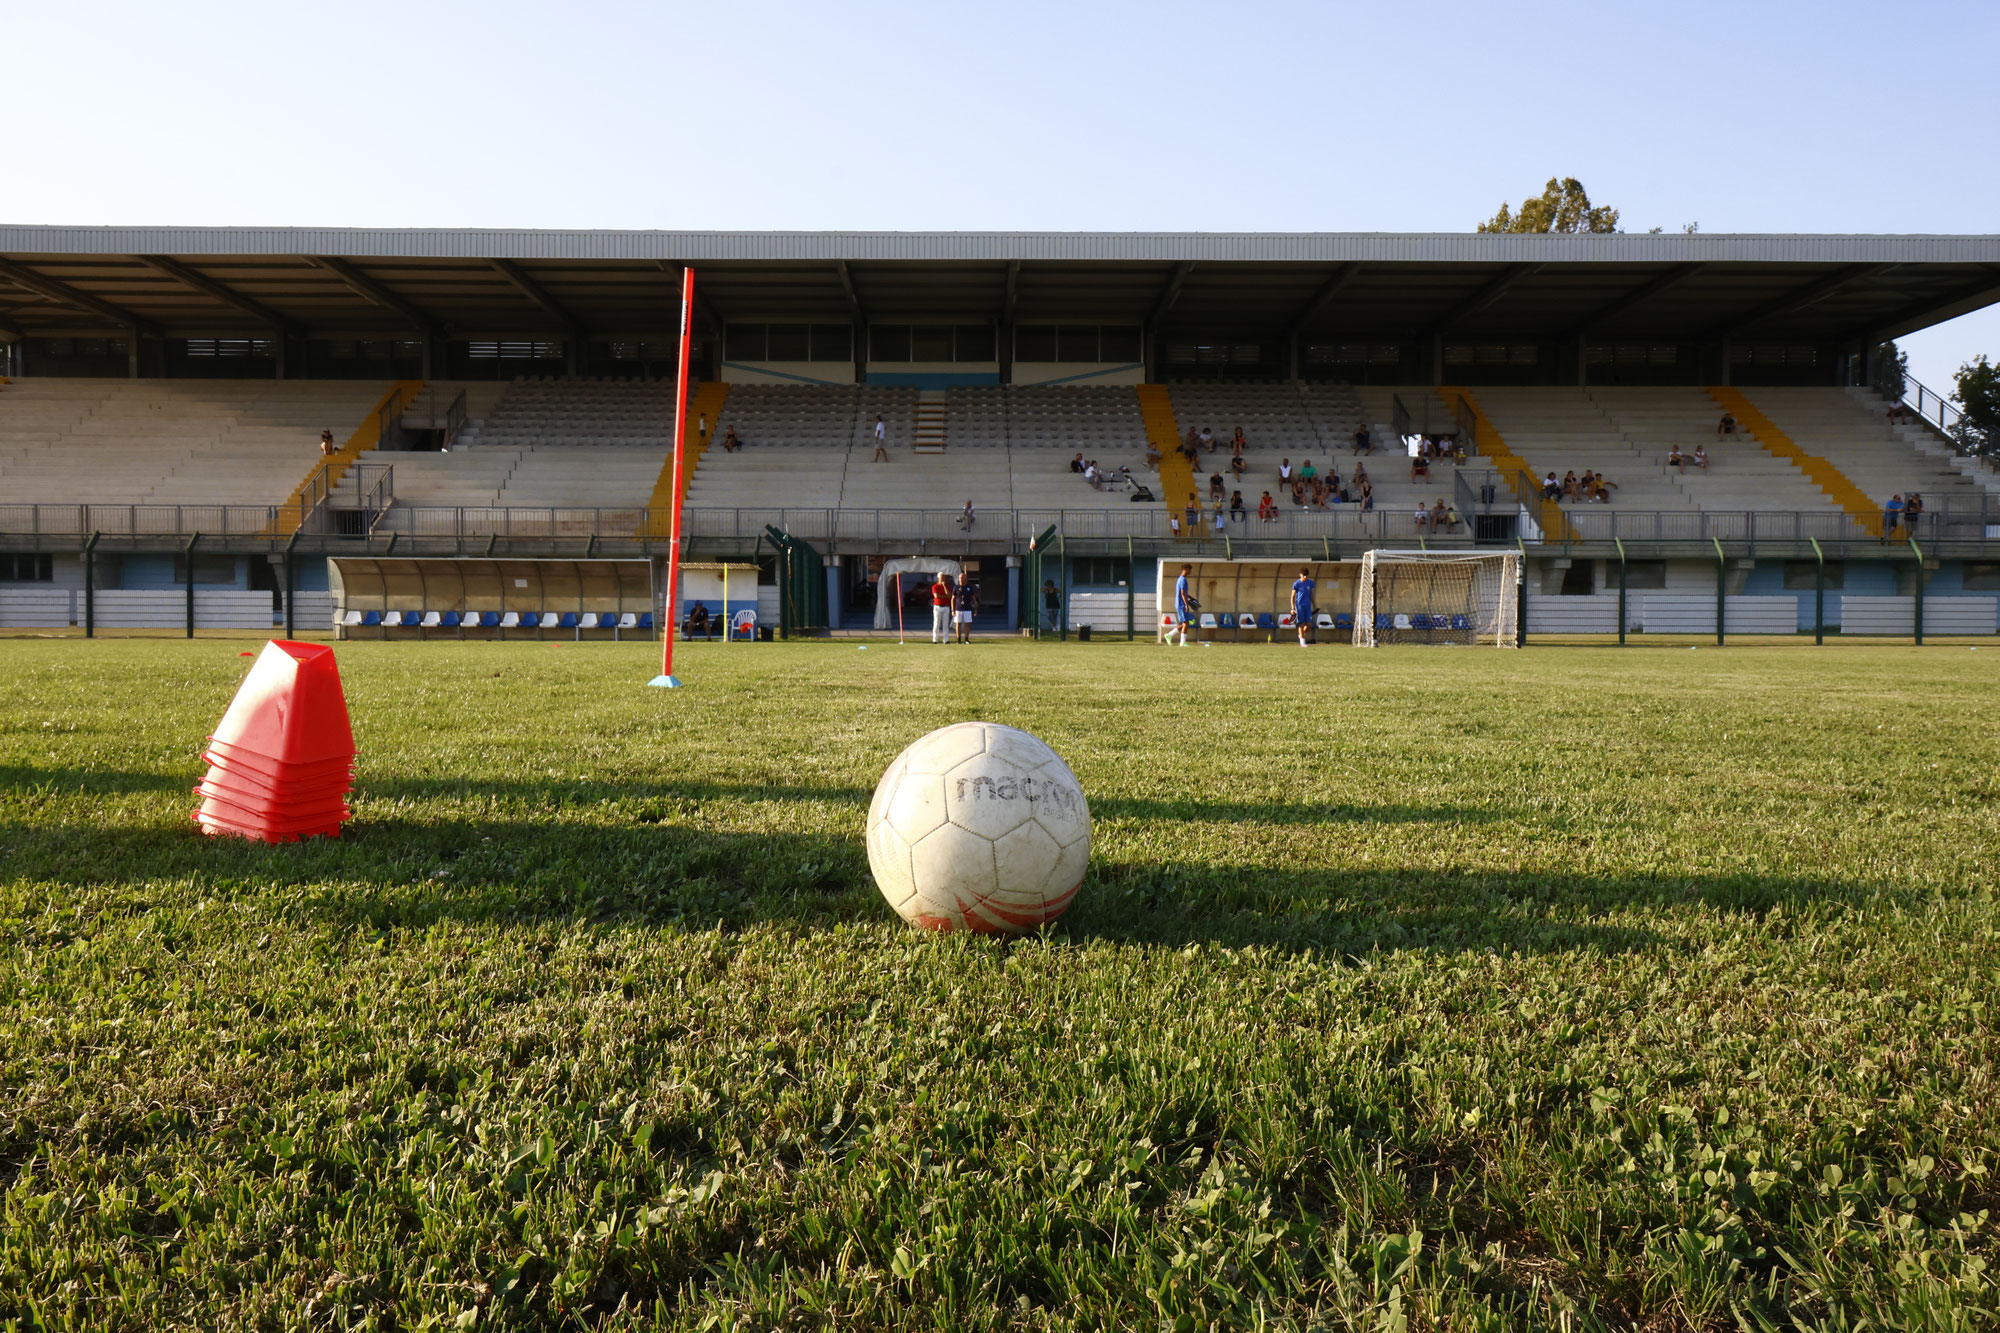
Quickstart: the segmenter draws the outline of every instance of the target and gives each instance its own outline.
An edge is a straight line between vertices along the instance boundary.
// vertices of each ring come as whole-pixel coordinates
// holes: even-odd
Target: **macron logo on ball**
[[[1039,782],[1033,777],[1017,778],[1011,775],[996,779],[985,776],[956,779],[955,798],[962,801],[968,799],[968,791],[972,800],[991,799],[1009,801],[1024,799],[1032,803],[1046,803],[1045,812],[1053,812],[1070,819],[1076,818],[1082,804],[1079,792],[1062,784],[1045,779]]]

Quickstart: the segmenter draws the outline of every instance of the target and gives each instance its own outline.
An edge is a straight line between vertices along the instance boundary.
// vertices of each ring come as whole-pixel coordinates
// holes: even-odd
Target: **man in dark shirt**
[[[969,579],[961,577],[954,600],[957,642],[969,644],[971,627],[978,603],[978,586]]]

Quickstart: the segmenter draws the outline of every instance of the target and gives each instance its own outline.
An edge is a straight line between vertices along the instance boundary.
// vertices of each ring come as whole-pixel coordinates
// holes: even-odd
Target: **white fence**
[[[1645,633],[1715,634],[1717,601],[1712,595],[1649,595],[1642,598],[1641,621]],[[1728,596],[1724,604],[1725,632],[1737,634],[1796,634],[1799,629],[1799,599],[1795,596]]]
[[[1155,592],[1135,590],[1129,598],[1125,592],[1072,592],[1069,598],[1069,624],[1072,629],[1088,624],[1096,634],[1122,634],[1127,630],[1129,606],[1130,623],[1135,634],[1154,636],[1154,618],[1157,601]]]
[[[1915,630],[1915,596],[1844,596],[1840,599],[1841,633],[1846,636],[1865,635],[1912,637]],[[2000,598],[1976,596],[1943,596],[1926,598],[1924,606],[1924,628],[1927,635],[1990,635],[2000,632]]]
[[[1529,634],[1615,634],[1617,630],[1618,597],[1615,593],[1565,596],[1531,593],[1528,598],[1527,629]],[[1636,625],[1639,608],[1639,598],[1628,595],[1627,616]]]
[[[95,598],[95,624],[100,629],[182,629],[186,622],[186,596],[184,588],[145,590],[99,589]],[[86,600],[81,589],[0,588],[0,628],[64,628],[83,624]],[[283,611],[273,609],[274,595],[268,591],[197,588],[195,598],[196,628],[269,630],[283,625]],[[334,596],[327,592],[296,593],[295,630],[301,633],[324,633],[333,626]]]
[[[69,626],[80,614],[81,594],[62,589],[38,588],[0,588],[0,628],[57,628]]]

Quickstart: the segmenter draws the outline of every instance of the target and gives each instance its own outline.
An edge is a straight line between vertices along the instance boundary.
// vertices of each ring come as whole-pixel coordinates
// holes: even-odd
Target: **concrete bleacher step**
[[[948,417],[946,394],[944,390],[922,390],[916,407],[915,428],[911,452],[921,454],[942,454],[946,448]]]

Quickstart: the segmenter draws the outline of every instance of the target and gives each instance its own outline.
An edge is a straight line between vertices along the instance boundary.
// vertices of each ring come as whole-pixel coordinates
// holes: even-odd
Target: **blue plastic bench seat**
[[[365,626],[379,626],[382,622],[382,612],[370,610],[363,613],[361,624]]]
[[[654,627],[654,614],[650,612],[639,613],[638,628],[650,629]]]
[[[459,626],[461,621],[460,613],[456,611],[446,611],[441,614],[439,623],[442,628],[455,628]]]
[[[1267,612],[1258,614],[1257,621],[1257,627],[1266,630],[1274,630],[1277,624],[1275,616]]]
[[[1346,613],[1337,613],[1334,618],[1334,622],[1336,630],[1344,630],[1351,631],[1354,627],[1353,615]]]

